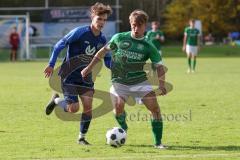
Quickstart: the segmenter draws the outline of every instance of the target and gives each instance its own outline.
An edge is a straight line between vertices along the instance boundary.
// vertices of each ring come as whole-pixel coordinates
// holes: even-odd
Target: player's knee
[[[123,105],[116,104],[115,107],[115,109],[116,113],[120,113],[123,112],[123,107],[124,109]]]
[[[68,106],[68,110],[70,113],[74,113],[78,112],[79,108],[79,105],[77,104],[71,104]]]
[[[84,113],[89,116],[93,115],[92,114],[92,106],[90,105],[86,106],[84,106],[83,109],[83,113]]]
[[[113,112],[114,112],[115,115],[120,115],[124,112],[124,108],[122,107],[115,107]]]
[[[155,106],[157,107],[153,107],[151,110],[152,113],[159,113],[160,111],[159,107]]]

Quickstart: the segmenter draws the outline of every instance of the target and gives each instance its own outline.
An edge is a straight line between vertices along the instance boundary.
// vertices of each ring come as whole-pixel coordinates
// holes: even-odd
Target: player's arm
[[[198,37],[198,52],[200,49],[202,38],[201,34],[199,32]]]
[[[165,39],[163,34],[160,30],[159,33],[156,38],[158,41],[163,42],[165,41]]]
[[[157,39],[161,42],[164,42],[165,40],[164,36],[162,35],[161,35],[157,38],[155,39]]]
[[[159,88],[162,92],[161,91],[161,95],[165,95],[167,92],[165,86],[165,73],[164,66],[161,64],[156,64],[157,66],[157,72],[159,83]]]
[[[65,43],[64,39],[62,39],[58,41],[55,45],[52,52],[49,62],[48,66],[46,67],[44,71],[45,77],[46,78],[50,77],[52,75],[56,61],[58,56],[61,51],[61,50],[65,48],[66,42]]]
[[[101,59],[105,56],[108,51],[110,51],[110,48],[108,46],[108,44],[106,45],[99,50],[94,57],[88,66],[81,71],[81,73],[82,77],[86,77],[92,70],[95,65],[100,61],[101,61]]]
[[[183,44],[182,50],[185,52],[186,48],[186,45],[187,35],[185,34],[184,33]]]
[[[165,38],[163,33],[161,33],[160,37],[160,41],[163,42],[165,41]]]
[[[95,65],[103,58],[106,54],[107,53],[112,50],[116,50],[117,48],[117,46],[115,42],[118,39],[119,35],[120,34],[115,34],[108,43],[109,44],[107,44],[97,52],[93,59],[88,66],[81,71],[82,77],[86,77],[92,70]]]
[[[184,53],[186,49],[186,47],[187,35],[186,28],[184,32],[183,42],[183,46],[182,49]]]
[[[56,61],[58,56],[63,49],[70,43],[77,40],[79,36],[78,30],[74,29],[61,39],[55,44],[50,58],[48,66],[45,68],[44,73],[46,78],[50,77],[52,75]]]
[[[151,47],[151,51],[150,58],[152,62],[156,68],[159,82],[159,88],[161,91],[161,95],[165,95],[167,92],[166,93],[165,82],[165,72],[164,67],[161,56],[160,55],[155,47]]]

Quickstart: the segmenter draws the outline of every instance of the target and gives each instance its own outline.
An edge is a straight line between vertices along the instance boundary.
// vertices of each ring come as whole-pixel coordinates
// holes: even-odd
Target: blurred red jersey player
[[[16,61],[17,57],[17,52],[19,45],[20,40],[19,35],[17,32],[16,27],[14,27],[13,30],[10,35],[9,40],[11,46],[11,50],[10,59],[12,61]]]

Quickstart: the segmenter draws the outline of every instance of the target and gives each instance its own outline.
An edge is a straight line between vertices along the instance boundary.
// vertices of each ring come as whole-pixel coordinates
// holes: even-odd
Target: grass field
[[[111,112],[105,115],[93,120],[87,138],[93,145],[88,147],[80,146],[76,143],[79,130],[79,122],[63,121],[57,118],[55,114],[48,116],[45,115],[45,106],[52,92],[42,72],[47,62],[19,62],[15,63],[3,62],[0,63],[0,115],[1,119],[0,128],[0,159],[65,159],[69,160],[82,159],[167,159],[175,160],[176,159],[218,160],[222,159],[240,159],[240,130],[239,126],[240,122],[240,104],[239,97],[240,85],[239,81],[240,77],[240,52],[238,47],[230,50],[230,57],[224,57],[225,52],[221,54],[217,57],[216,49],[204,50],[212,54],[211,58],[203,56],[198,59],[196,74],[186,74],[186,59],[182,57],[177,57],[165,58],[165,63],[168,68],[167,79],[175,88],[167,96],[158,98],[162,111],[165,115],[164,122],[164,133],[163,140],[170,148],[166,150],[159,150],[155,149],[151,146],[153,142],[149,119],[144,118],[148,111],[143,106],[137,105],[133,107],[125,106],[129,115],[140,115],[137,117],[128,117],[129,130],[126,145],[120,148],[115,148],[105,145],[105,134],[107,129],[117,125]],[[108,70],[103,69],[96,82],[96,89],[101,90],[108,91],[110,84],[110,75]],[[169,48],[169,50],[176,51],[174,54],[182,54],[174,48]],[[94,100],[95,107],[100,103]],[[231,57],[232,53],[237,54]]]

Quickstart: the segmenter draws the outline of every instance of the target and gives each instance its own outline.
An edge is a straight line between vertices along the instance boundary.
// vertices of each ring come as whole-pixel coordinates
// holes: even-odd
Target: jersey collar
[[[94,37],[101,37],[102,36],[102,32],[100,30],[100,34],[96,36],[96,34],[95,36],[91,28],[91,24],[89,27],[89,29]]]
[[[145,37],[144,36],[140,38],[137,38],[132,35],[132,32],[129,33],[131,33],[131,37],[136,40],[143,40]]]

